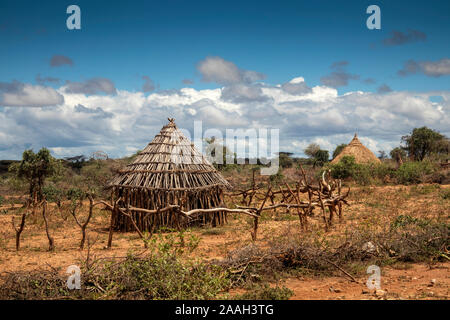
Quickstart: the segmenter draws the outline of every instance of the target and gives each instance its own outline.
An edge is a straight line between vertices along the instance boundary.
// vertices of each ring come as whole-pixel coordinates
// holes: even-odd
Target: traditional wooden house
[[[110,182],[108,186],[112,189],[112,198],[119,201],[121,207],[132,207],[152,210],[167,207],[171,205],[180,205],[183,211],[221,207],[223,203],[223,191],[231,186],[206,158],[195,147],[177,127],[173,119],[169,119],[169,121],[147,146],[136,156],[135,160],[118,173]],[[226,220],[226,213],[220,212],[212,214],[199,214],[191,219],[183,219],[173,211],[168,210],[163,213],[151,214],[135,211],[130,212],[140,230],[148,230],[162,226],[171,227],[177,227],[195,224],[200,225],[208,224],[215,225],[223,224]],[[116,230],[127,231],[132,231],[133,227],[130,218],[118,212],[113,212],[113,225]]]
[[[354,137],[351,141],[331,162],[333,164],[337,163],[345,156],[354,156],[356,163],[364,164],[371,163],[378,163],[382,162],[375,156],[375,154],[362,144],[358,138],[356,132]]]

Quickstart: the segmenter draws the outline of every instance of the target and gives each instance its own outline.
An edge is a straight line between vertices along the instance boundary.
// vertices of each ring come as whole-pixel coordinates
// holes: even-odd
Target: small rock
[[[334,288],[333,286],[330,286],[329,291],[331,292],[338,293],[342,292],[342,290],[338,288]]]
[[[362,292],[362,294],[369,294],[369,290],[365,289],[363,289]]]
[[[376,247],[373,243],[369,241],[369,242],[364,243],[362,247],[362,250],[369,253],[374,253],[372,252],[376,251]]]
[[[436,283],[436,279],[431,279],[430,283],[427,285],[430,287],[434,286]]]
[[[379,297],[386,295],[386,291],[379,289],[378,288],[375,292],[375,295]]]

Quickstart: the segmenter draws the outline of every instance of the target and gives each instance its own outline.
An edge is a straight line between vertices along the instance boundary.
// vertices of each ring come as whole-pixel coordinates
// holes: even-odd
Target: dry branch
[[[49,251],[53,251],[54,249],[54,240],[51,236],[49,232],[49,226],[46,214],[47,204],[48,203],[44,200],[42,204],[42,213],[45,225],[46,234],[49,242]]]
[[[21,222],[19,228],[16,228],[15,223],[15,219],[13,215],[12,218],[12,225],[15,231],[16,235],[16,251],[19,251],[20,245],[20,236],[22,232],[24,229],[26,218],[28,214],[29,213],[23,213],[21,218]]]
[[[102,203],[98,203],[94,204],[93,200],[92,195],[88,195],[89,203],[89,211],[88,216],[85,221],[84,223],[81,223],[78,218],[76,214],[76,205],[70,212],[72,216],[73,216],[76,223],[81,229],[82,234],[82,238],[80,244],[80,249],[83,249],[84,247],[86,236],[86,229],[89,223],[93,213],[93,209],[95,205],[98,205]],[[80,209],[82,206],[82,201],[80,201]]]

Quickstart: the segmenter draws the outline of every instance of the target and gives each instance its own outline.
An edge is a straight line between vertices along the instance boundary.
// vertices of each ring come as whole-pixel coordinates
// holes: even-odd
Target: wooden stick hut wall
[[[108,184],[112,191],[112,200],[122,207],[133,207],[153,210],[171,205],[181,205],[182,210],[215,208],[223,206],[223,191],[231,186],[184,135],[177,127],[173,119],[169,117],[169,122],[137,156],[135,160],[118,173]],[[222,212],[207,215],[202,213],[188,221],[180,216],[174,211],[147,215],[142,212],[130,212],[140,230],[146,230],[151,231],[162,226],[178,228],[193,224],[200,225],[210,224],[213,226],[220,225],[226,222],[226,213]],[[133,231],[134,227],[130,218],[113,210],[111,219],[114,229],[122,231]]]

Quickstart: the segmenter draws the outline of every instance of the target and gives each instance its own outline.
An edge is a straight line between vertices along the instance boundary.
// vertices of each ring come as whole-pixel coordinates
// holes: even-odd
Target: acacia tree
[[[311,143],[305,150],[304,148],[304,153],[309,156],[312,160],[313,164],[313,167],[317,166],[322,166],[327,162],[329,161],[329,152],[326,150],[322,150],[319,145],[315,143]]]
[[[306,149],[304,149],[304,153],[308,156],[312,158],[314,157],[316,153],[320,150],[320,146],[319,145],[315,143],[312,143],[308,145]]]
[[[403,159],[406,157],[406,153],[405,150],[400,147],[396,147],[390,151],[390,154],[391,158],[395,160],[399,166],[403,163]]]
[[[231,159],[233,164],[237,162],[237,155],[226,147],[226,146],[221,144],[217,142],[217,140],[214,136],[210,138],[205,138],[204,140],[207,144],[206,148],[206,152],[207,156],[210,156],[213,164],[218,170],[225,168],[229,163]],[[223,163],[218,163],[214,160],[220,160]],[[217,150],[218,154],[215,154]]]
[[[380,150],[378,151],[379,155],[378,158],[381,160],[383,160],[387,158],[387,155],[385,151],[384,150]]]
[[[21,161],[10,166],[9,170],[15,173],[18,178],[25,179],[29,185],[29,194],[32,199],[42,200],[42,188],[47,177],[56,173],[59,167],[59,162],[51,156],[50,151],[46,148],[42,148],[38,153],[34,153],[33,150],[24,150]]]
[[[327,162],[329,161],[329,153],[327,150],[323,150],[321,149],[317,151],[314,157],[314,162],[313,166],[322,166]]]
[[[294,161],[291,156],[294,154],[290,152],[279,152],[279,163],[282,168],[291,168],[293,165]]]
[[[443,135],[438,132],[428,128],[424,126],[420,128],[414,128],[411,134],[402,137],[402,142],[406,144],[403,148],[408,154],[409,157],[413,159],[418,161],[422,161],[426,157],[433,153],[439,153],[448,152],[448,149],[443,151],[444,141],[448,139]]]

